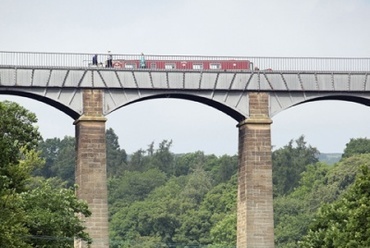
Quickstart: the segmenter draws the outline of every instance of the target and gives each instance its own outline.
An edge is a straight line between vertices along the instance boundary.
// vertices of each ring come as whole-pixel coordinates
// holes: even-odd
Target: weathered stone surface
[[[269,97],[268,93],[249,93],[250,119],[239,124],[239,159],[237,212],[237,248],[251,247],[256,248],[269,248],[274,247],[273,199],[272,188],[272,172],[271,149],[271,137],[270,126],[272,122],[268,115]]]
[[[107,189],[106,168],[106,159],[105,118],[102,113],[102,92],[98,90],[85,90],[83,98],[84,114],[75,122],[76,130],[76,139],[77,159],[75,176],[76,184],[79,186],[76,193],[79,199],[85,200],[88,204],[93,216],[85,219],[86,223],[87,231],[93,239],[93,243],[91,248],[109,248],[108,219]],[[87,245],[75,239],[75,247],[82,248],[88,247]]]

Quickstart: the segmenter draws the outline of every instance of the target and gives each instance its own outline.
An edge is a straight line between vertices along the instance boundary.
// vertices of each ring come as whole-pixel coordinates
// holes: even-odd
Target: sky
[[[188,0],[184,1],[158,0],[106,0],[102,1],[90,0],[0,0],[0,51],[106,53],[109,49],[112,53],[125,54],[188,55],[315,57],[370,57],[370,0],[262,0],[258,1],[242,0]],[[136,103],[122,108],[107,116],[106,128],[112,128],[118,136],[121,148],[130,153],[147,148],[152,141],[156,145],[164,140],[172,140],[172,151],[176,153],[203,151],[207,154],[232,155],[237,154],[238,138],[237,122],[225,114],[208,106],[189,101],[172,99],[158,99]],[[370,108],[359,104],[337,101],[320,101],[304,104],[282,111],[272,118],[272,144],[275,150],[304,134],[306,142],[323,153],[341,153],[351,138],[370,138]],[[7,100],[16,101],[37,115],[39,129],[44,139],[57,137],[74,136],[75,131],[72,119],[60,111],[35,100],[7,95],[0,95],[0,101]]]

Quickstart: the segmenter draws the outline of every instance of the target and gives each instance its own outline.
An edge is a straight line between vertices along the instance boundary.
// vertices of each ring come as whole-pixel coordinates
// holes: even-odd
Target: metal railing
[[[168,61],[219,61],[232,60],[241,61],[245,60],[250,61],[252,70],[281,71],[339,71],[343,72],[370,71],[370,58],[346,58],[326,57],[322,58],[318,57],[261,57],[221,56],[195,56],[173,55],[145,55],[145,60]],[[110,56],[115,60],[139,60],[143,55],[139,54],[117,54],[69,53],[52,53],[30,52],[20,52],[0,51],[0,66],[14,66],[37,67],[43,67],[47,68],[51,67],[64,68],[86,68],[92,65],[93,56],[97,54],[98,66],[105,68],[106,63]]]

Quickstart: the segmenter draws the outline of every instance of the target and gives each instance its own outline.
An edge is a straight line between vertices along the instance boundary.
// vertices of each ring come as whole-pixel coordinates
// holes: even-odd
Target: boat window
[[[219,63],[210,63],[210,69],[215,69],[213,70],[221,69],[221,64]]]
[[[176,69],[176,65],[173,63],[166,63],[165,65],[165,69]]]
[[[134,63],[125,63],[125,69],[135,69],[135,67],[136,67]]]
[[[198,70],[202,70],[203,68],[203,64],[198,64],[200,63],[196,64],[193,64],[193,69]]]

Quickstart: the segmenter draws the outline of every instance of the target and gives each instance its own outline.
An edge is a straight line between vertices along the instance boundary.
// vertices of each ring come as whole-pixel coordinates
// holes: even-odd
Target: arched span
[[[60,103],[49,98],[27,92],[19,91],[13,91],[9,90],[3,91],[0,90],[0,94],[7,95],[13,95],[18,96],[25,97],[39,101],[49,105],[61,111],[69,116],[73,119],[76,120],[78,119],[80,115],[76,112],[64,105]]]
[[[242,114],[235,110],[225,105],[214,100],[199,96],[190,94],[172,93],[168,94],[160,94],[152,95],[147,97],[143,97],[122,106],[120,107],[123,107],[136,102],[140,102],[142,101],[154,99],[169,98],[181,99],[193,101],[201,103],[207,105],[216,109],[228,115],[239,123],[240,122],[244,120],[246,118]]]
[[[341,95],[326,95],[328,96],[324,96],[310,99],[299,103],[294,105],[295,106],[305,103],[310,102],[312,102],[324,100],[338,100],[352,102],[358,103],[366,106],[370,106],[370,99],[368,99],[364,97],[359,96]]]

